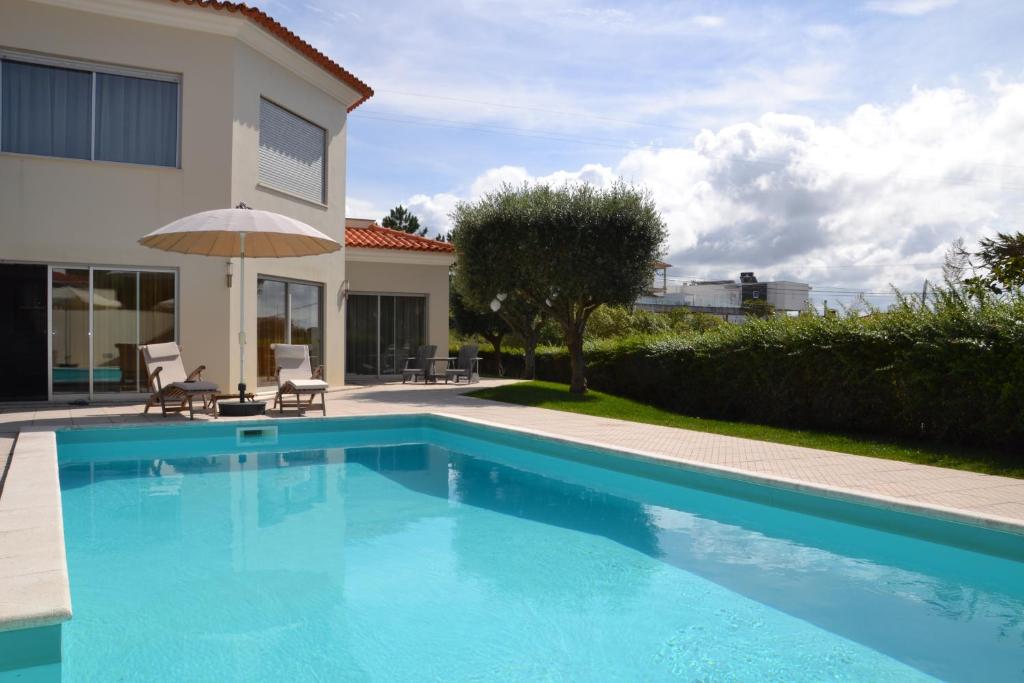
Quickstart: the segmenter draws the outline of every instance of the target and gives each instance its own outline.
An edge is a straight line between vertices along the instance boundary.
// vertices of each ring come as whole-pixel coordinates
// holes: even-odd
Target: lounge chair
[[[294,395],[296,400],[295,407],[300,415],[304,413],[305,408],[312,406],[317,394],[321,397],[323,415],[326,415],[326,392],[329,387],[328,383],[322,379],[322,365],[312,370],[308,345],[280,344],[272,344],[271,347],[275,355],[277,386],[273,407],[276,408],[280,402],[280,410],[283,414],[285,406],[284,395]]]
[[[212,408],[215,418],[217,414],[216,404],[219,388],[215,383],[203,381],[200,374],[207,368],[202,365],[186,375],[182,361],[180,347],[174,341],[140,346],[146,368],[150,395],[143,412],[147,414],[150,408],[159,404],[164,416],[171,412],[182,412],[187,409],[189,413],[190,419],[194,419],[193,401],[197,398],[202,398],[204,409]]]
[[[405,366],[402,371],[402,382],[406,383],[407,379],[411,379],[415,383],[417,377],[422,376],[425,382],[432,377],[430,373],[433,361],[431,361],[437,349],[436,345],[422,345],[417,348],[416,356],[407,358]]]
[[[445,383],[447,384],[450,377],[456,384],[461,377],[466,379],[468,383],[472,383],[474,376],[479,382],[479,363],[481,359],[478,355],[478,345],[474,344],[462,344],[455,359],[455,366],[447,369],[445,373]]]

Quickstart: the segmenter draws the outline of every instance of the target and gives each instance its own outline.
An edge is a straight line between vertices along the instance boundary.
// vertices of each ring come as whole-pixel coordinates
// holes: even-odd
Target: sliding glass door
[[[77,394],[88,396],[90,392],[89,374],[90,370],[90,272],[88,268],[51,268],[51,328],[52,394]]]
[[[271,345],[277,343],[304,344],[309,346],[311,365],[314,369],[323,364],[322,285],[260,277],[257,286],[257,369],[259,384],[272,384],[276,382],[276,366]]]
[[[353,294],[348,297],[346,320],[346,373],[351,375],[380,376],[400,374],[407,358],[415,353],[416,348],[426,341],[426,298],[422,296],[406,296]]]
[[[50,272],[51,383],[53,395],[75,395],[91,397],[97,394],[133,393],[148,391],[148,384],[138,348],[142,345],[176,340],[176,285],[174,272],[102,268],[71,268],[51,267]]]
[[[0,263],[0,356],[0,401],[27,400],[45,400],[48,394],[47,325],[48,312],[47,305],[47,266],[35,264]]]

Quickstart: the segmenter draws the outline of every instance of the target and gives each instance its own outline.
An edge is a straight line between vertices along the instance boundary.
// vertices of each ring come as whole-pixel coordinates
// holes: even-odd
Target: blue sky
[[[956,236],[971,239],[1024,224],[1024,123],[1024,5],[1017,0],[851,0],[847,2],[655,2],[609,3],[564,0],[501,2],[374,2],[334,0],[264,0],[259,6],[371,85],[378,94],[349,117],[348,197],[349,215],[379,217],[396,203],[411,205],[434,229],[443,230],[454,202],[472,198],[506,180],[581,180],[603,184],[619,177],[650,187],[671,229],[666,252],[677,276],[718,277],[753,268],[768,276],[811,280],[813,284],[879,290],[891,283],[918,288],[923,277],[935,277],[944,247]]]

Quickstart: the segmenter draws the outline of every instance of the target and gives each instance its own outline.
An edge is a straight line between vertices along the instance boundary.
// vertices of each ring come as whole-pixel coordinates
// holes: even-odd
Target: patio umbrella
[[[342,249],[338,242],[307,224],[280,214],[253,209],[240,202],[237,208],[206,211],[181,218],[143,237],[139,242],[144,246],[179,253],[231,258],[240,257],[240,308],[241,314],[239,338],[240,366],[239,400],[244,403],[245,323],[245,257],[266,258],[297,257],[330,253]]]

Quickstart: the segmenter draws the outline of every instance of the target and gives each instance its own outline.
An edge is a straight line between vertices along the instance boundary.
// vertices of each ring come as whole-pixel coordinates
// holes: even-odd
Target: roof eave
[[[351,112],[374,95],[373,89],[367,84],[262,10],[239,2],[230,2],[218,0],[167,0],[172,3],[225,12],[243,17],[343,84],[357,94],[358,98],[355,102],[347,106],[346,111]]]

